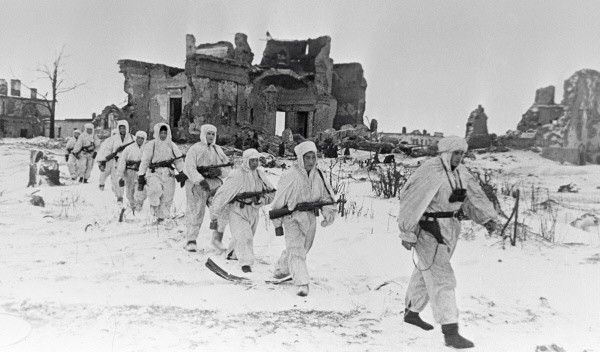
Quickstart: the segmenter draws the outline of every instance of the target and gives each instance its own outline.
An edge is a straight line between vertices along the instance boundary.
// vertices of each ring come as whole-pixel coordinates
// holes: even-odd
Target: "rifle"
[[[311,202],[301,203],[297,204],[294,210],[289,210],[287,206],[280,209],[276,209],[269,211],[269,217],[271,220],[279,218],[291,214],[296,211],[313,211],[318,210],[327,205],[332,205],[341,203],[345,203],[347,201],[344,199],[340,199],[336,201],[326,202]]]
[[[224,167],[229,167],[234,166],[234,163],[232,162],[228,162],[230,163],[214,165],[204,166],[199,166],[198,165],[197,170],[203,177],[207,178],[207,176],[206,174],[209,170]]]
[[[107,155],[105,159],[107,162],[111,160],[116,157],[118,153],[122,152],[126,147],[134,143],[136,141],[133,141],[126,144],[120,146],[113,152]]]
[[[181,158],[185,158],[185,155],[180,155],[182,156],[177,157],[164,161],[162,161],[154,163],[150,163],[149,167],[152,172],[154,172],[156,168],[165,167],[166,167],[172,170],[174,169],[173,165],[172,165],[174,161]]]
[[[240,202],[240,208],[244,208],[245,205],[249,205],[253,203],[247,203],[243,201],[251,198],[255,198],[255,204],[258,204],[259,199],[262,195],[272,193],[276,191],[275,189],[265,189],[265,190],[254,192],[243,192],[236,195],[229,203],[233,203],[237,201]]]

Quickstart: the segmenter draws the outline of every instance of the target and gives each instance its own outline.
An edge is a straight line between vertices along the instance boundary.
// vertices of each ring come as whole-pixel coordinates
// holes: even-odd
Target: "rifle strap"
[[[336,201],[335,200],[328,187],[327,186],[327,185],[321,170],[317,168],[316,168],[323,182],[323,185],[325,188],[330,197],[331,197],[332,201]]]

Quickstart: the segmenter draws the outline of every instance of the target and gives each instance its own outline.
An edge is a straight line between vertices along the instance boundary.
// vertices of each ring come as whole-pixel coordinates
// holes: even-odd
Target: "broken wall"
[[[185,89],[187,85],[187,79],[183,69],[158,64],[154,64],[130,60],[119,60],[120,71],[125,77],[124,89],[128,96],[128,105],[123,109],[132,129],[136,131],[141,130],[149,132],[151,137],[153,126],[157,123],[169,123],[170,88],[176,88],[182,90],[181,97],[184,104],[190,101],[189,91]],[[174,139],[177,139],[178,131],[173,130]]]
[[[331,94],[337,101],[337,110],[333,124],[333,128],[337,129],[346,124],[356,125],[363,122],[363,117],[366,105],[366,90],[367,84],[361,64],[357,63],[345,63],[343,64],[334,64],[333,69],[332,89]]]

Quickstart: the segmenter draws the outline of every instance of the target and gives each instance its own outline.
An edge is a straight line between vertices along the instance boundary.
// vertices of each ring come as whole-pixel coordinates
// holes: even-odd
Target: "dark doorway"
[[[182,113],[182,98],[170,98],[169,113],[169,123],[171,127],[172,133],[172,137],[175,141],[179,140],[180,133],[179,132],[179,124]]]
[[[309,136],[307,136],[308,130],[308,118],[309,112],[304,111],[300,111],[298,112],[297,113],[297,120],[296,125],[297,131],[295,132],[306,138]]]
[[[177,128],[179,127],[179,123],[182,113],[182,98],[170,98],[170,121],[169,121],[172,128]]]
[[[20,137],[25,138],[27,138],[28,130],[26,129],[21,129],[20,132]]]

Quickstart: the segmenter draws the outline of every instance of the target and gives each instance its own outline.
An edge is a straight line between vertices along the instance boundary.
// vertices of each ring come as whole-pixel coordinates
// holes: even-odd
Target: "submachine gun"
[[[311,211],[315,212],[315,215],[318,215],[318,211],[324,206],[330,205],[341,204],[345,203],[347,201],[344,199],[340,199],[336,201],[324,202],[311,202],[301,203],[297,204],[293,210],[289,210],[287,206],[282,208],[269,211],[269,217],[271,220],[283,217],[284,216],[289,215],[296,211]]]

